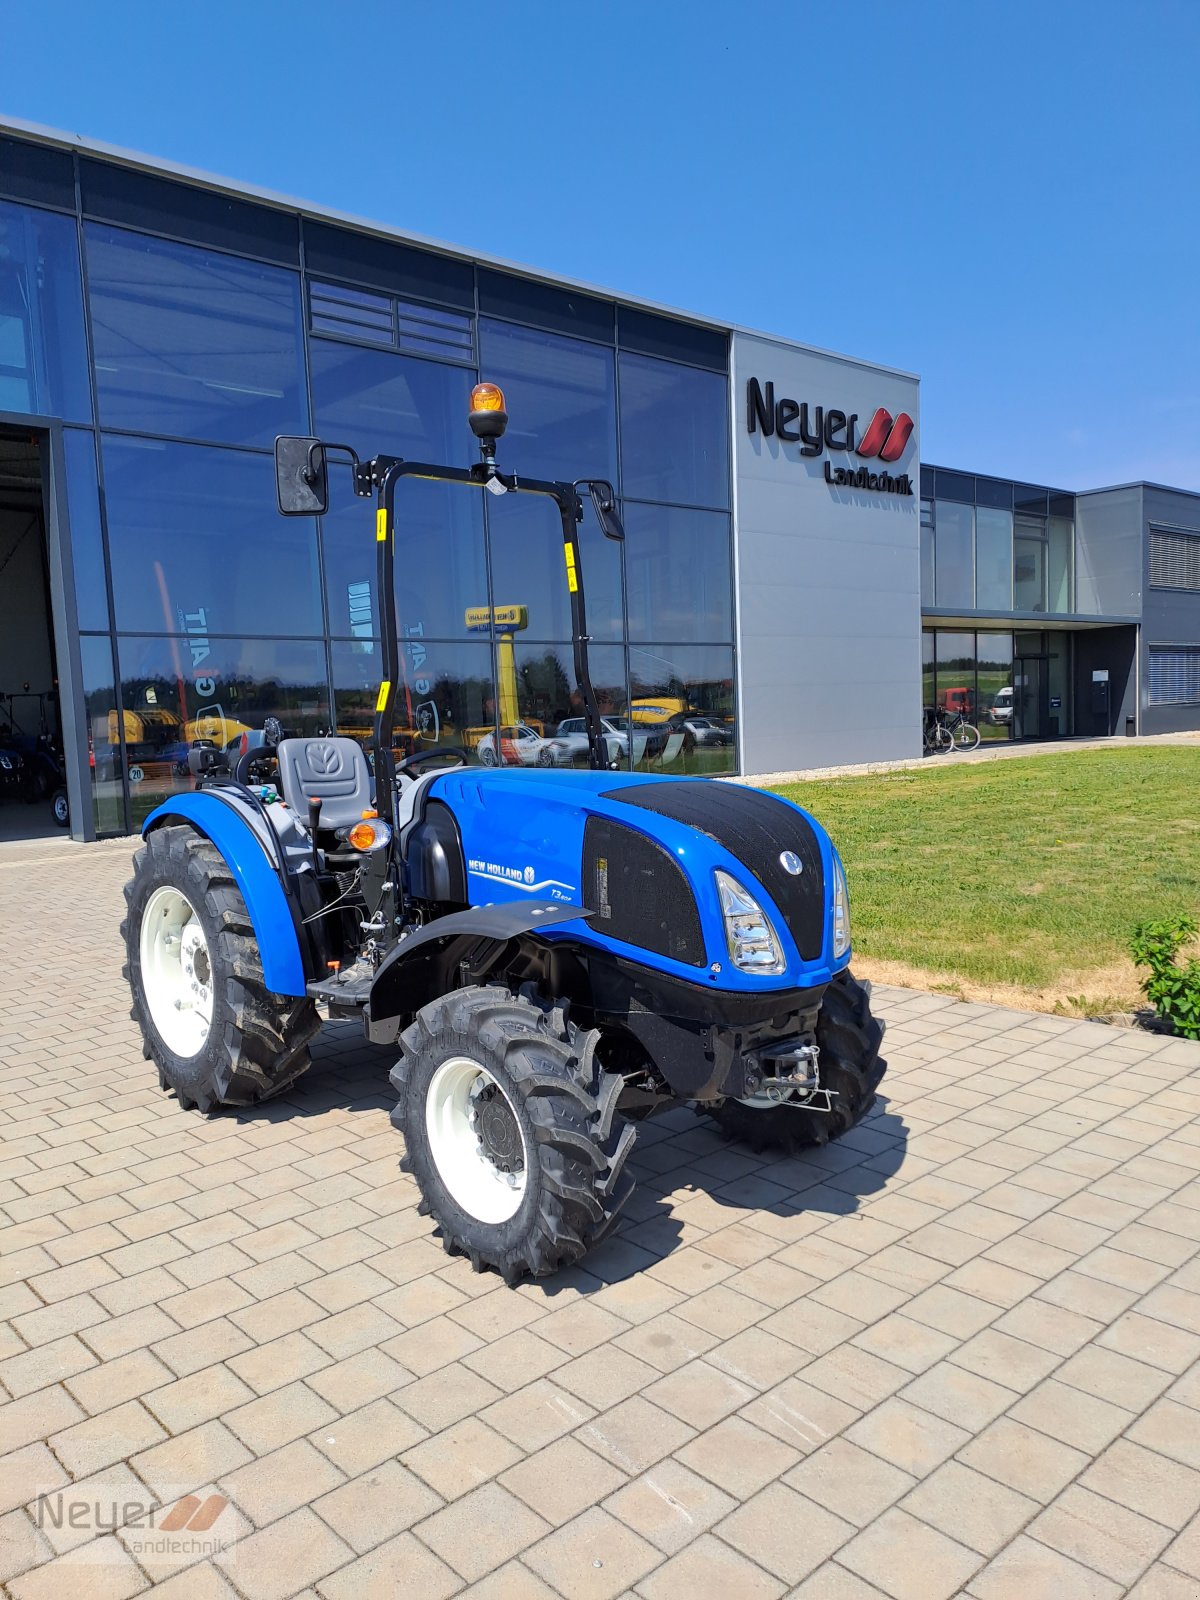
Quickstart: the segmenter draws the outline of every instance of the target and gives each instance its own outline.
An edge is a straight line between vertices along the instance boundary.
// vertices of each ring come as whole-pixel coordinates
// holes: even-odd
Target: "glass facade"
[[[927,609],[1025,614],[1067,615],[1075,611],[1074,574],[1075,509],[1073,495],[930,467],[922,467],[921,548],[922,605]]]
[[[1029,631],[926,629],[923,633],[923,703],[926,714],[934,708],[961,713],[978,728],[983,741],[1061,738],[1072,731],[1071,635],[1064,630]]]
[[[62,417],[95,825],[101,835],[132,829],[167,794],[192,787],[186,753],[196,739],[228,746],[272,714],[292,733],[332,729],[367,740],[380,676],[373,513],[335,469],[326,517],[285,521],[277,515],[271,450],[277,433],[315,433],[372,453],[468,465],[477,450],[466,424],[467,394],[481,376],[504,387],[511,419],[500,460],[524,476],[612,480],[626,521],[625,545],[604,540],[589,504],[580,533],[594,679],[615,763],[666,772],[728,772],[735,768],[728,341],[715,332],[64,152],[55,184],[0,200],[0,410]],[[398,494],[397,597],[405,677],[397,692],[397,749],[461,743],[475,762],[586,764],[557,511],[543,502],[408,480]]]

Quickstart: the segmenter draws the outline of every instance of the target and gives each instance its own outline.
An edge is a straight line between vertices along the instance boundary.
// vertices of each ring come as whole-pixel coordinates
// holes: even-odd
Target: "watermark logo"
[[[34,1523],[56,1549],[77,1548],[75,1559],[99,1565],[124,1560],[123,1552],[167,1568],[190,1560],[223,1556],[227,1564],[246,1523],[225,1495],[215,1492],[164,1493],[160,1501],[148,1490],[137,1493],[127,1479],[108,1487],[99,1484],[85,1491],[68,1487],[44,1491],[31,1505]]]

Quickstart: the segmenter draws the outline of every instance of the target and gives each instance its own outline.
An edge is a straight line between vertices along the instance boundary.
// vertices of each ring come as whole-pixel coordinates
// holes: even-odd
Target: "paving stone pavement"
[[[1196,1600],[1200,1586],[1200,1045],[895,989],[876,991],[891,1067],[874,1114],[839,1144],[801,1159],[766,1160],[724,1143],[686,1108],[645,1127],[635,1159],[640,1182],[622,1230],[576,1270],[514,1290],[443,1254],[397,1165],[399,1140],[389,1126],[388,1060],[339,1023],[321,1036],[316,1067],[286,1100],[252,1113],[202,1119],[159,1091],[129,1023],[116,936],[129,844],[0,850],[0,920],[7,958],[0,980],[0,1268],[0,1583],[11,1600],[121,1600],[155,1586],[167,1597],[539,1600],[779,1600],[1041,1600]],[[165,1505],[176,1536],[149,1537],[138,1514]]]

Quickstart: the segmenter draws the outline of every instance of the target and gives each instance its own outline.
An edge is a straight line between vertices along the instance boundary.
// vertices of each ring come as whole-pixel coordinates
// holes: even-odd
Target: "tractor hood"
[[[807,812],[778,796],[751,788],[709,780],[595,772],[458,769],[433,780],[429,795],[448,804],[460,831],[472,905],[539,899],[579,905],[591,913],[588,923],[562,924],[545,935],[599,942],[615,954],[686,980],[732,991],[786,990],[823,984],[850,959],[847,951],[835,961],[832,952],[833,847],[825,831]],[[787,970],[771,975],[740,970],[730,961],[715,872],[725,872],[753,896],[767,915],[783,950]]]

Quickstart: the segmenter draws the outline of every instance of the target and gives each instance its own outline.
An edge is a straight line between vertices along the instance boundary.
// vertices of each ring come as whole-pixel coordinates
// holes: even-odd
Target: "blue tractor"
[[[279,507],[286,516],[326,510],[330,458],[349,464],[355,494],[374,500],[383,672],[373,725],[372,758],[350,737],[288,737],[272,718],[239,755],[201,746],[188,756],[199,783],[149,815],[126,895],[125,943],[134,1017],[163,1088],[204,1113],[281,1094],[304,1072],[322,1015],[360,1018],[368,1040],[399,1049],[392,1120],[404,1140],[403,1168],[412,1174],[447,1249],[515,1281],[576,1262],[611,1229],[633,1185],[627,1160],[641,1119],[687,1101],[751,1147],[792,1151],[839,1136],[868,1112],[884,1068],[868,987],[851,977],[848,897],[842,862],[822,826],[795,804],[743,785],[616,771],[588,671],[588,638],[578,532],[587,495],[608,538],[624,538],[609,483],[525,480],[496,466],[496,444],[508,421],[499,389],[483,383],[472,392],[470,419],[481,459],[468,469],[417,463],[311,439],[281,438],[275,444]],[[486,492],[546,496],[559,507],[579,685],[592,760],[590,771],[469,767],[465,750],[439,747],[396,760],[392,701],[402,676],[393,581],[397,492],[414,476]]]

